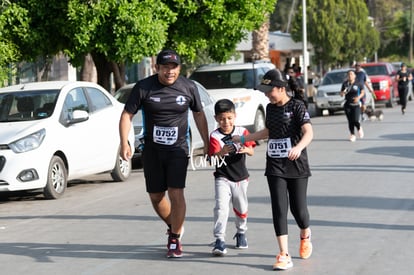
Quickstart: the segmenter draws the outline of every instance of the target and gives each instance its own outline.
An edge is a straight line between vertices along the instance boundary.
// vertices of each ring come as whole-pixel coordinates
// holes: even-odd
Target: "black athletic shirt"
[[[348,81],[344,81],[341,87],[341,91],[345,91],[346,92],[345,96],[346,104],[349,104],[354,103],[354,98],[359,96],[361,92],[364,88],[364,84],[357,81],[353,82],[355,83],[351,83]]]
[[[217,160],[216,165],[216,169],[214,173],[215,178],[225,177],[229,180],[234,182],[238,182],[249,178],[249,174],[246,165],[246,153],[239,153],[240,148],[240,144],[236,144],[231,141],[231,137],[235,135],[239,135],[240,136],[249,134],[249,131],[245,128],[241,126],[235,126],[231,134],[223,134],[219,128],[215,130],[210,134],[210,138],[209,155],[211,156],[221,150],[228,143],[234,145],[235,152],[224,156],[224,162],[221,160]],[[255,147],[256,145],[255,141],[248,141],[243,144],[247,147]]]
[[[399,74],[398,86],[403,87],[404,87],[408,86],[409,80],[409,72],[402,72],[400,69],[397,73],[398,76]],[[405,80],[404,82],[404,78],[405,76]]]
[[[303,135],[301,127],[305,124],[310,122],[310,116],[303,102],[292,97],[285,105],[281,106],[269,103],[266,108],[266,126],[269,131],[268,147],[266,155],[266,160],[267,158],[265,176],[279,176],[285,178],[302,178],[311,176],[306,148],[303,149],[300,156],[297,160],[292,161],[287,158],[287,154],[290,148],[295,146],[299,142]]]
[[[189,137],[189,109],[196,112],[202,111],[202,106],[199,94],[196,86],[194,82],[180,75],[175,83],[169,86],[165,86],[159,82],[157,73],[138,82],[133,88],[130,96],[124,108],[128,113],[136,114],[139,109],[142,109],[145,143],[156,147],[163,150],[170,150],[183,149],[188,155],[190,146]]]

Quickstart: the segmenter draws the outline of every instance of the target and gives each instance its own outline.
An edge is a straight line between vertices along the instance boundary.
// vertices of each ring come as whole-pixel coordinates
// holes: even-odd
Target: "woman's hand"
[[[292,161],[293,161],[299,158],[301,154],[302,150],[300,149],[296,146],[292,148],[288,153],[288,159]]]
[[[235,136],[232,136],[232,141],[235,143],[240,143],[241,139],[241,137],[237,135],[233,135]]]

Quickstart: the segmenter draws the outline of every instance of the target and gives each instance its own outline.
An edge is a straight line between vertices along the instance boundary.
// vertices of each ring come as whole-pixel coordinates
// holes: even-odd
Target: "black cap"
[[[274,87],[285,87],[287,86],[287,82],[280,71],[276,69],[271,69],[273,70],[270,70],[264,75],[260,85],[257,86],[257,89],[265,93],[270,92],[273,88]]]
[[[164,65],[168,63],[174,63],[178,65],[180,65],[181,64],[180,57],[174,50],[162,50],[157,56],[156,63]]]

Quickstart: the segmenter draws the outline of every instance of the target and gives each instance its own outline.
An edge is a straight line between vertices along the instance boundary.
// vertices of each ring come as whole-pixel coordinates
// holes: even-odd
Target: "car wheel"
[[[265,128],[265,116],[263,111],[259,109],[256,112],[255,116],[254,125],[254,131],[256,132],[261,130]]]
[[[255,116],[254,125],[254,132],[257,132],[265,128],[265,116],[263,111],[259,109],[256,112]],[[255,144],[259,145],[261,145],[260,144],[262,140],[259,140],[255,142],[257,143]]]
[[[53,156],[50,162],[48,172],[47,179],[47,183],[43,190],[44,197],[48,199],[57,199],[61,197],[64,193],[67,187],[67,169],[62,159],[57,156]]]
[[[119,147],[118,152],[116,158],[115,166],[111,173],[111,175],[112,179],[116,182],[121,182],[127,180],[131,173],[132,164],[132,160],[130,159],[127,161],[123,160],[120,155],[120,149]]]
[[[394,93],[392,89],[390,92],[390,98],[388,102],[386,103],[386,107],[391,108],[395,107],[394,106],[394,102],[395,98],[394,97]]]
[[[323,109],[318,108],[318,107],[315,103],[315,116],[322,116],[323,112]]]

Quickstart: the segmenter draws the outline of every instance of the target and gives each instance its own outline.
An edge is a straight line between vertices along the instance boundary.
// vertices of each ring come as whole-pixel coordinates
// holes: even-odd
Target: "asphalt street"
[[[136,169],[130,179],[123,183],[112,183],[109,176],[101,175],[83,180],[71,182],[65,196],[58,200],[45,200],[39,194],[0,194],[0,274],[76,274],[93,275],[144,274],[267,274],[274,272],[272,268],[278,249],[271,218],[270,201],[264,172],[266,142],[256,148],[255,155],[248,158],[248,167],[251,175],[249,188],[248,249],[244,250],[233,249],[235,242],[232,238],[235,232],[233,216],[231,212],[227,230],[228,255],[221,257],[211,256],[212,242],[214,195],[212,168],[204,166],[201,158],[195,158],[193,163],[195,170],[189,169],[186,192],[187,212],[183,242],[184,256],[180,259],[166,259],[166,227],[155,215],[145,191],[142,169]],[[293,259],[293,268],[284,272],[290,274],[412,274],[414,267],[414,159],[414,103],[409,101],[405,115],[401,114],[399,105],[393,108],[383,108],[384,121],[364,121],[365,138],[352,143],[348,141],[347,123],[344,114],[312,118],[315,136],[308,150],[313,175],[310,179],[308,194],[314,252],[308,260],[299,259],[299,231],[292,216],[289,215],[289,249]]]

